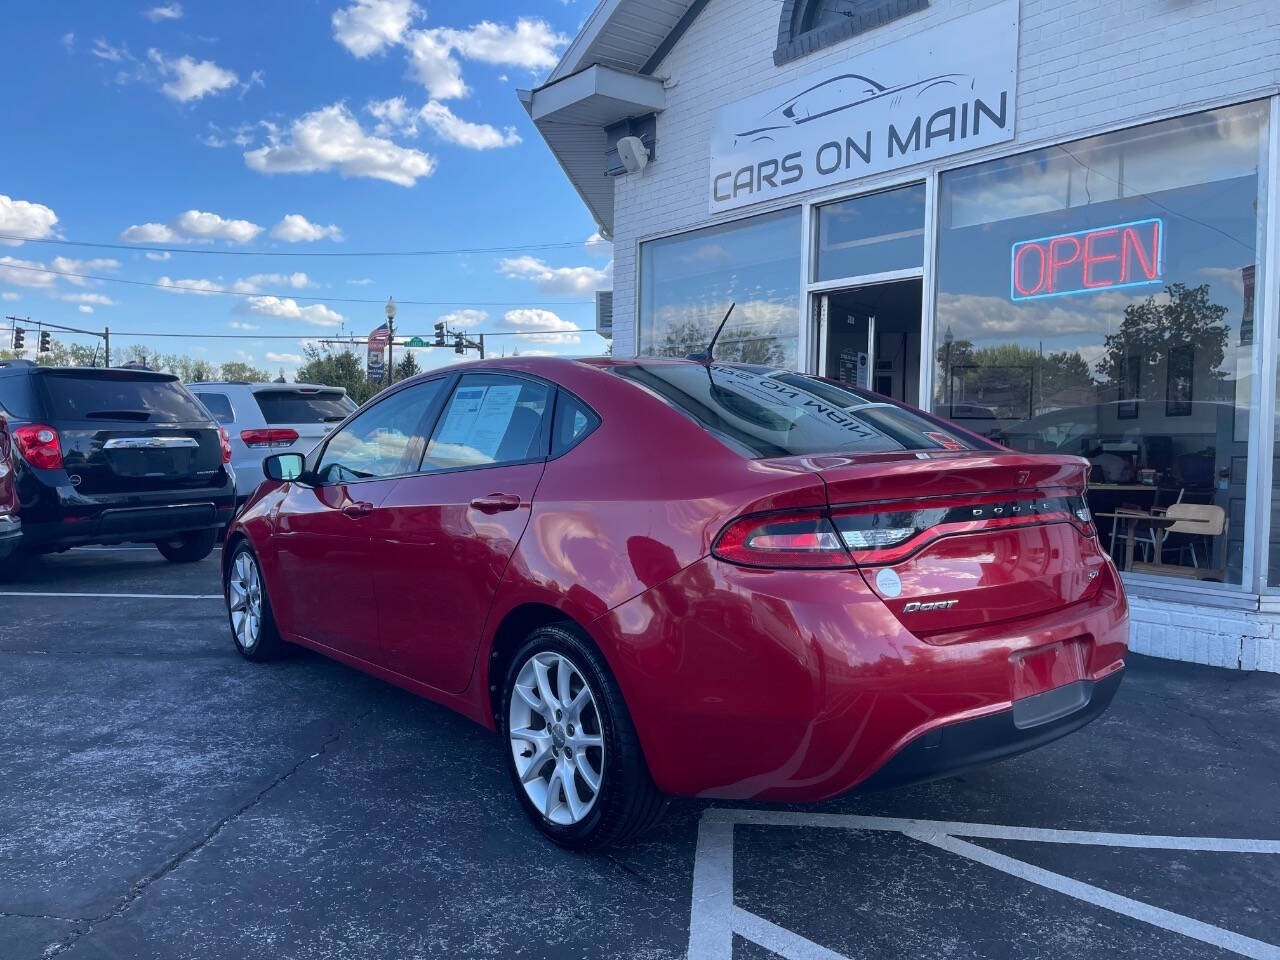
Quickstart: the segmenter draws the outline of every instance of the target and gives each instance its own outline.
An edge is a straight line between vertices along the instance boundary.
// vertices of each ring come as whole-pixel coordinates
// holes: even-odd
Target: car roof
[[[340,391],[345,392],[345,388],[341,386],[303,383],[264,383],[244,381],[194,381],[187,383],[188,388],[235,386],[249,387],[255,391],[289,391],[301,389],[312,390]]]

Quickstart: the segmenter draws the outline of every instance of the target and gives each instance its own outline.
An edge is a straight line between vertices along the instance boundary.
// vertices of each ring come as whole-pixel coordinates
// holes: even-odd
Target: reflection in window
[[[792,367],[796,366],[800,313],[800,210],[796,208],[642,244],[641,248],[639,354],[682,357],[704,350],[731,303],[737,303],[715,347],[716,359]]]
[[[1149,125],[944,174],[941,180],[934,410],[1018,450],[1083,455],[1092,463],[1090,499],[1106,546],[1122,564],[1131,553],[1134,572],[1240,583],[1242,566],[1253,348],[1255,272],[1260,258],[1258,209],[1266,209],[1258,169],[1267,141],[1267,105],[1249,104]],[[1170,515],[1195,512],[1200,519],[1160,520],[1176,504]]]
[[[925,192],[924,184],[916,184],[825,205],[816,209],[818,242],[815,280],[822,281],[873,274],[922,266],[924,251]]]
[[[443,384],[443,380],[431,380],[397,392],[367,409],[334,435],[324,451],[316,472],[322,483],[335,483],[374,477],[393,476],[415,471],[425,443],[421,434],[421,422]]]

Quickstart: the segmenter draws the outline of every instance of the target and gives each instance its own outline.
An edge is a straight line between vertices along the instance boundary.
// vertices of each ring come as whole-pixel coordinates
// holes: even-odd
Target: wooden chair
[[[1201,567],[1196,549],[1196,537],[1209,537],[1208,554],[1205,559],[1208,564],[1213,556],[1213,540],[1224,536],[1226,529],[1226,512],[1218,505],[1182,503],[1171,504],[1164,512],[1164,517],[1177,521],[1160,532],[1156,563],[1134,563],[1133,572],[1143,572],[1225,582],[1226,552],[1225,544],[1219,551],[1220,561],[1216,567]],[[1192,565],[1164,563],[1164,554],[1171,549],[1178,549],[1180,559],[1189,554]],[[1184,535],[1191,539],[1183,543],[1168,545],[1168,537],[1172,534]]]

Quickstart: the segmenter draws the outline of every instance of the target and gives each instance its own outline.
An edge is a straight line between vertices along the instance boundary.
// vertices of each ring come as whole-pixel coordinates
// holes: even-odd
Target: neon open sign
[[[1163,282],[1163,250],[1165,226],[1161,218],[1153,218],[1019,242],[1012,246],[1011,299],[1015,301],[1079,294]]]

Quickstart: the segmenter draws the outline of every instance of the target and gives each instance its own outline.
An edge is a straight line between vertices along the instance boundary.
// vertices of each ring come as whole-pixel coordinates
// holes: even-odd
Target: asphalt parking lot
[[[150,548],[80,550],[38,562],[0,593],[0,957],[182,958],[509,957],[587,958],[1136,957],[1280,957],[1280,676],[1236,673],[1135,657],[1111,712],[1084,731],[1028,755],[956,779],[801,808],[679,802],[655,832],[606,856],[574,856],[547,845],[529,828],[509,788],[497,738],[448,711],[313,654],[258,667],[240,660],[226,632],[215,556],[189,568],[172,567]]]

